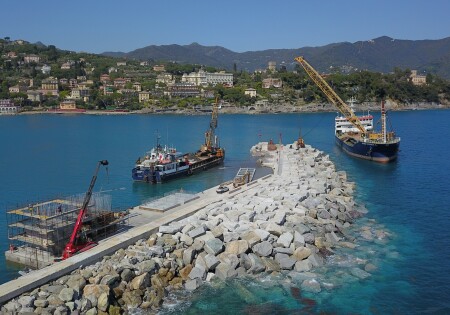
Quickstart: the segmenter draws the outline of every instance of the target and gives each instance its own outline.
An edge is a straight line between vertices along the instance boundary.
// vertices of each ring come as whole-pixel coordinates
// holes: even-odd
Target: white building
[[[192,83],[197,86],[206,86],[210,85],[214,86],[218,84],[222,84],[229,87],[233,86],[233,74],[229,73],[222,72],[211,73],[207,72],[201,69],[197,72],[193,72],[189,74],[183,74],[182,78],[182,82]]]
[[[18,109],[18,107],[9,99],[1,99],[0,102],[0,114],[13,114],[17,113]]]
[[[246,90],[245,88],[244,94],[249,96],[251,97],[255,97],[257,96],[257,92],[256,89],[251,88],[247,88]]]

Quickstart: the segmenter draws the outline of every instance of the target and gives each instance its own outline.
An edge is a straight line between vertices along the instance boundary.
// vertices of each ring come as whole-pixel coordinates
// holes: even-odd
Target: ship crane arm
[[[322,77],[303,57],[300,56],[295,58],[295,59],[304,69],[309,76],[314,82],[321,90],[326,96],[331,103],[338,108],[339,111],[345,116],[347,120],[352,123],[364,136],[367,132],[362,124],[359,119],[350,108],[336,93]]]
[[[215,138],[215,129],[217,128],[218,122],[218,99],[217,97],[215,103],[213,106],[212,114],[211,116],[210,127],[208,131],[206,133],[205,140],[205,144],[208,149],[209,150],[213,150],[217,145]]]

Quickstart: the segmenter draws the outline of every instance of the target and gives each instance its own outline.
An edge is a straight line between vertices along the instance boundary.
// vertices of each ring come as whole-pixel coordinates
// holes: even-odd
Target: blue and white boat
[[[225,150],[219,146],[218,138],[215,135],[215,129],[217,125],[218,107],[217,102],[213,108],[212,116],[209,129],[205,134],[205,142],[197,152],[184,154],[172,147],[162,146],[159,143],[159,138],[158,136],[156,146],[143,157],[137,160],[135,166],[132,170],[132,176],[133,180],[149,183],[161,183],[181,176],[185,176],[217,166],[223,163],[225,156]]]

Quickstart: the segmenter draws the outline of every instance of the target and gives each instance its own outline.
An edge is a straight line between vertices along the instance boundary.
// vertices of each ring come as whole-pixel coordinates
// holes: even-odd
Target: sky
[[[21,39],[34,43],[39,41],[47,45],[54,45],[58,48],[79,52],[101,53],[107,51],[127,52],[151,45],[167,45],[172,44],[187,45],[195,42],[205,46],[221,46],[236,52],[323,46],[331,43],[364,41],[383,36],[408,40],[441,39],[450,36],[450,0],[308,0],[225,0],[221,1],[209,0],[130,0],[126,1],[110,0],[91,0],[63,1],[59,0],[19,1],[1,0],[0,5],[0,38]]]

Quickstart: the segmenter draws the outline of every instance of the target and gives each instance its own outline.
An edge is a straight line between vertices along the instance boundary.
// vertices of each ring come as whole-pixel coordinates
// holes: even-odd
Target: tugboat
[[[219,165],[223,163],[225,156],[225,150],[220,147],[215,131],[217,127],[218,117],[218,103],[216,99],[211,116],[210,127],[205,134],[205,142],[197,152],[184,154],[178,151],[174,148],[170,148],[166,146],[162,147],[159,143],[159,137],[157,137],[157,143],[155,147],[147,153],[144,157],[137,160],[135,166],[132,170],[132,176],[133,180],[149,183],[162,183],[168,180],[183,176],[187,176]]]
[[[335,118],[335,134],[336,144],[343,149],[343,151],[352,156],[381,163],[387,163],[396,159],[399,150],[400,138],[396,136],[394,132],[387,132],[386,127],[386,114],[383,100],[381,103],[381,132],[373,132],[373,117],[369,115],[359,117],[355,115],[353,109],[346,104],[308,62],[302,57],[298,57],[294,59],[300,63],[310,77],[318,87],[322,90],[332,104],[333,103],[343,115]]]

